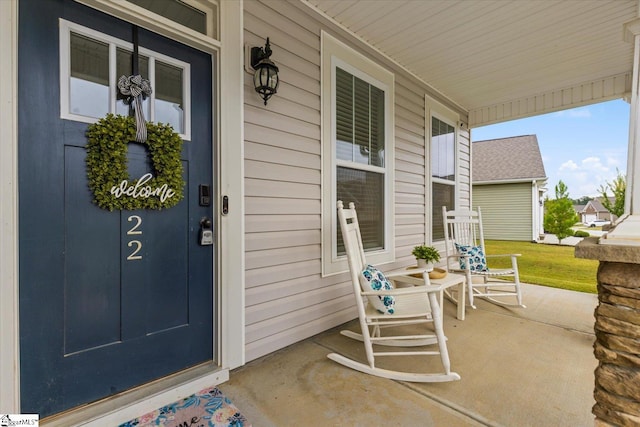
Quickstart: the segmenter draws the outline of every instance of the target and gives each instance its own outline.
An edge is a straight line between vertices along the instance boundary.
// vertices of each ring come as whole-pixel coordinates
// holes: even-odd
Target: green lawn
[[[508,241],[485,241],[486,250],[487,254],[496,254],[519,253],[518,263],[521,282],[597,294],[596,283],[598,261],[575,258],[574,254],[575,248],[571,246],[561,246],[536,243]],[[489,268],[510,267],[510,258],[496,260],[488,259]]]

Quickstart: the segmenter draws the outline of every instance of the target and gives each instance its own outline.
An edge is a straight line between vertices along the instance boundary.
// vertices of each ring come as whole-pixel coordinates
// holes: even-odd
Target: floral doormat
[[[252,426],[247,420],[223,393],[215,387],[210,387],[186,398],[163,407],[120,425],[120,427],[149,427],[153,426],[168,427],[248,427]]]

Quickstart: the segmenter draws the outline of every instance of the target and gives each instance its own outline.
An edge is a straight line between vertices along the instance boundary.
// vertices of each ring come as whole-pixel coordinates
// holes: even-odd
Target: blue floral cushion
[[[456,248],[460,255],[468,255],[469,264],[469,268],[471,272],[485,272],[490,270],[487,266],[485,255],[483,251],[481,246],[471,246],[455,244]],[[466,269],[466,262],[467,258],[460,258],[460,268],[464,270]]]
[[[389,290],[393,289],[393,286],[389,280],[378,269],[371,265],[367,265],[360,275],[360,280],[363,291],[374,290],[372,291]],[[382,296],[374,295],[368,297],[369,302],[380,312],[386,314],[394,314],[395,297],[386,295]]]

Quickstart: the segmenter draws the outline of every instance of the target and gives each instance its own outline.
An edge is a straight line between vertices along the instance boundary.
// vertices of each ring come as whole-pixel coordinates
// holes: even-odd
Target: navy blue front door
[[[200,220],[213,217],[213,204],[199,203],[199,185],[213,187],[212,56],[139,28],[139,46],[189,65],[190,90],[187,97],[191,111],[191,136],[183,145],[184,198],[177,206],[164,210],[107,211],[96,206],[87,184],[86,137],[87,123],[62,117],[60,97],[60,18],[132,44],[132,25],[69,0],[19,0],[19,114],[20,368],[22,413],[38,413],[43,417],[104,398],[213,359],[215,344],[213,246],[199,245]],[[129,174],[134,179],[152,170],[146,149],[133,141],[129,146]],[[158,90],[171,94],[171,88],[162,89],[163,82],[157,80]],[[164,75],[169,76],[175,71],[167,65]],[[160,74],[161,61],[156,61],[155,73]]]

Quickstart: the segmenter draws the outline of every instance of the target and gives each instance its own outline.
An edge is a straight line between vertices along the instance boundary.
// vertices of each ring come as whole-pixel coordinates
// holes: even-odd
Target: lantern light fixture
[[[270,59],[272,52],[270,46],[268,37],[264,48],[260,47],[251,47],[251,66],[255,71],[253,79],[255,89],[264,100],[265,106],[270,97],[277,92],[279,83],[278,68]]]

